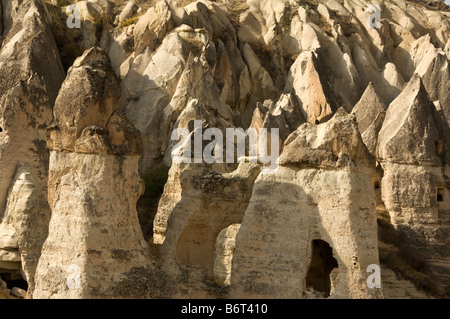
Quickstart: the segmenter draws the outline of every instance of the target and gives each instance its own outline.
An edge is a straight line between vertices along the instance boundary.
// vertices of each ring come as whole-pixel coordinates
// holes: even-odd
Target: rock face
[[[377,247],[376,214],[373,187],[371,183],[371,167],[370,156],[358,132],[355,119],[341,109],[330,121],[317,126],[304,124],[291,134],[286,142],[279,160],[280,166],[275,174],[260,174],[254,183],[252,195],[236,238],[236,249],[234,253],[231,280],[232,296],[255,298],[267,298],[272,295],[281,298],[304,298],[311,289],[319,295],[327,297],[334,291],[332,297],[362,298],[382,296],[376,288],[369,289],[366,284],[367,276],[366,269],[371,264],[379,264]],[[330,272],[337,267],[338,279],[331,288]]]
[[[47,235],[50,212],[47,201],[48,163],[48,151],[45,145],[45,127],[52,122],[52,106],[64,76],[54,39],[46,19],[43,4],[39,1],[2,1],[3,25],[3,41],[0,51],[0,275],[9,280],[25,279],[31,292],[34,287],[34,276],[42,245]]]
[[[51,212],[44,195],[27,167],[19,166],[10,191],[8,196],[7,207],[2,223],[0,225],[0,253],[1,267],[15,271],[11,273],[13,279],[16,272],[21,271],[25,280],[27,281],[30,291],[34,290],[34,278],[37,265],[41,252],[42,246],[48,234],[48,226]]]
[[[55,122],[48,130],[48,145],[50,149],[49,188],[49,203],[53,213],[49,226],[49,235],[44,244],[36,275],[35,298],[147,297],[148,293],[143,279],[149,270],[148,244],[144,241],[137,217],[136,203],[143,190],[142,183],[137,172],[140,148],[140,137],[132,125],[127,122],[117,110],[119,86],[107,56],[101,49],[93,47],[76,60],[63,84],[55,104]],[[71,272],[77,277],[72,283],[66,280]]]
[[[386,118],[380,131],[378,143],[378,154],[384,173],[381,183],[383,201],[389,213],[391,222],[406,239],[411,241],[413,247],[418,251],[426,249],[430,265],[444,286],[448,285],[448,278],[449,270],[448,266],[449,254],[449,229],[448,222],[449,218],[448,177],[449,169],[448,164],[448,138],[445,134],[444,127],[448,124],[442,121],[429,97],[419,76],[415,75],[405,89],[390,105],[386,113]]]
[[[306,0],[146,1],[89,0],[85,1],[0,0],[0,298],[409,298],[450,296],[450,97],[448,87],[450,76],[450,9],[438,1],[380,1],[380,20],[369,1]],[[381,269],[381,288],[369,285],[370,269]],[[68,2],[75,2],[81,18],[79,29],[74,23]],[[269,147],[274,166],[269,169],[262,152]],[[169,177],[151,175],[163,166]],[[267,147],[259,142],[268,136]]]

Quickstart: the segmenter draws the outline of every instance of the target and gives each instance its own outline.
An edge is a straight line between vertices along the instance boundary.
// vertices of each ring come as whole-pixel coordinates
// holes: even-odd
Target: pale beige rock
[[[20,255],[18,251],[4,250],[0,250],[0,260],[2,261],[19,262],[20,260]]]
[[[358,124],[358,129],[362,135],[366,130],[375,120],[378,117],[379,113],[384,111],[387,109],[383,102],[380,99],[377,93],[374,88],[372,83],[369,83],[361,98],[355,106],[353,107],[352,112],[356,117]]]
[[[364,143],[369,151],[372,155],[376,156],[376,153],[377,149],[376,149],[378,141],[378,134],[382,127],[386,113],[385,111],[381,111],[377,116],[371,124],[364,132],[361,136],[363,140]]]
[[[450,207],[448,203],[448,166],[445,148],[448,143],[448,139],[443,118],[438,115],[435,106],[431,101],[419,76],[415,74],[410,82],[397,99],[392,102],[387,111],[385,120],[379,134],[378,147],[378,154],[384,173],[381,182],[381,191],[382,199],[389,214],[391,222],[403,240],[409,242],[414,238],[414,242],[410,244],[413,250],[422,251],[427,251],[427,255],[430,259],[429,266],[439,279],[438,285],[448,286],[448,279],[445,275],[448,270],[448,261],[450,257],[447,250],[441,248],[448,245],[449,226],[442,224],[442,220],[447,220]],[[434,260],[442,260],[445,262],[434,262]]]
[[[365,283],[368,275],[365,271],[369,264],[379,264],[378,257],[375,202],[371,180],[370,157],[359,135],[355,119],[340,109],[328,123],[316,126],[306,123],[300,126],[287,140],[279,162],[280,166],[274,174],[260,174],[254,184],[251,198],[236,238],[236,247],[232,263],[230,296],[243,298],[308,298],[307,288],[308,266],[312,259],[312,250],[313,240],[324,240],[333,248],[329,258],[334,257],[339,273],[334,273],[333,278],[338,277],[337,284],[334,280],[332,298],[382,298],[382,293],[376,289],[369,289]],[[315,161],[325,156],[326,152],[335,152],[338,165],[325,161],[321,163]],[[313,130],[319,138],[303,139],[312,135]],[[295,150],[304,149],[300,156]],[[285,194],[290,194],[288,200]]]
[[[138,6],[136,5],[134,0],[129,0],[126,5],[122,11],[119,16],[118,23],[122,23],[125,19],[130,18],[137,12]]]
[[[49,224],[49,234],[44,244],[36,273],[36,285],[33,298],[73,298],[116,297],[143,298],[150,296],[145,283],[149,275],[150,260],[148,254],[148,246],[143,237],[137,217],[136,203],[143,190],[142,182],[137,172],[140,147],[140,137],[135,128],[124,119],[122,114],[118,113],[118,84],[106,53],[99,48],[92,48],[76,60],[61,89],[55,107],[55,123],[49,131],[50,162],[49,183],[49,203],[52,210],[52,217]],[[72,102],[68,99],[77,80],[86,84],[78,99],[83,102],[86,112],[74,107],[62,107]],[[92,108],[97,112],[91,113]]]
[[[77,9],[80,15],[82,34],[83,40],[82,38],[81,47],[83,49],[88,49],[98,44],[98,40],[96,34],[96,27],[94,23],[96,18],[97,17],[101,17],[104,9],[100,4],[94,1],[86,1],[79,1],[76,3]],[[66,14],[73,14],[73,11],[69,11],[69,7],[66,7]]]
[[[259,87],[253,89],[258,96],[264,100],[273,96],[276,90],[272,79],[269,74],[261,64],[260,60],[248,44],[245,44],[243,47],[242,52],[244,59],[248,66],[253,82],[256,83]]]
[[[74,151],[75,147],[75,142],[81,135],[83,130],[89,125],[95,125],[101,127],[105,127],[110,117],[117,108],[117,101],[119,97],[119,85],[114,76],[110,62],[105,52],[98,47],[94,47],[86,52],[74,62],[73,66],[68,70],[68,76],[62,85],[61,90],[55,103],[54,113],[55,115],[54,121],[51,127],[47,132],[49,149],[60,150]],[[103,69],[92,70],[91,65],[95,64],[101,65]],[[80,83],[74,87],[72,83]]]
[[[13,287],[11,290],[11,294],[16,297],[22,298],[24,299],[28,297],[27,293],[26,291],[22,289],[17,287]]]
[[[140,17],[134,28],[134,36],[135,52],[136,56],[144,51],[145,47],[149,47],[151,51],[155,50],[157,42],[162,41],[164,37],[175,25],[175,24],[172,18],[172,12],[167,2],[163,0],[158,2],[156,6],[149,8],[145,14]]]
[[[424,67],[417,73],[423,78],[423,84],[432,101],[439,100],[441,106],[445,117],[447,119],[447,123],[450,123],[450,93],[448,89],[448,83],[450,80],[450,65],[449,60],[445,54],[441,51],[434,54],[432,59],[429,64],[421,63]]]
[[[450,40],[448,40],[445,47],[444,51],[446,52],[447,59],[450,59]]]
[[[3,273],[3,270],[19,270],[21,266],[20,263],[21,262],[6,261],[0,260],[0,268],[2,271]]]
[[[402,92],[388,107],[385,120],[379,134],[377,151],[377,155],[380,159],[399,163],[422,164],[426,165],[431,164],[442,164],[436,151],[435,141],[439,139],[439,120],[434,106],[430,101],[421,80],[419,76],[415,75]]]
[[[363,142],[358,130],[355,131],[356,121],[354,115],[348,115],[342,107],[335,114],[329,122],[329,125],[322,124],[317,126],[307,123],[302,125],[288,137],[284,144],[283,152],[279,158],[279,164],[284,165],[293,164],[302,166],[329,167],[336,168],[349,165],[349,161],[357,163],[361,163],[370,168],[370,156],[368,151]]]
[[[328,86],[328,82],[325,81],[323,72],[320,68],[320,64],[316,53],[312,52],[302,52],[296,60],[291,68],[284,92],[293,92],[298,98],[301,103],[302,110],[306,114],[305,118],[310,123],[317,123],[331,115],[335,109],[332,92]]]
[[[20,279],[20,272],[31,288],[34,284],[35,267],[40,254],[40,248],[45,237],[49,214],[48,206],[46,202],[48,174],[48,151],[45,145],[45,127],[52,122],[52,107],[64,75],[55,42],[47,21],[45,8],[40,1],[27,1],[20,4],[15,1],[3,1],[4,40],[0,50],[0,207],[0,234],[1,268],[12,270],[5,272]]]
[[[239,230],[240,224],[233,224],[226,228],[221,231],[217,237],[216,242],[214,261],[214,270],[215,281],[218,285],[225,286],[229,286],[231,283],[230,279],[231,275],[232,262],[235,246],[235,242],[236,236]]]
[[[121,74],[121,67],[124,62],[130,57],[133,51],[133,37],[129,33],[128,28],[124,27],[126,28],[115,29],[111,32],[108,32],[106,37],[102,38],[101,46],[108,54],[111,60],[111,63],[116,74],[119,75]]]
[[[250,127],[255,129],[259,133],[259,129],[264,128],[269,129],[276,128],[279,130],[280,146],[286,140],[290,133],[296,130],[298,126],[299,126],[305,122],[301,109],[296,98],[291,94],[283,94],[275,105],[271,100],[266,100],[264,104],[258,103],[253,115]]]
[[[450,199],[449,180],[450,138],[448,96],[450,12],[436,9],[436,2],[386,0],[382,3],[381,29],[368,27],[368,1],[243,1],[139,1],[146,12],[131,26],[109,25],[97,28],[87,18],[119,11],[117,1],[98,0],[78,1],[83,13],[82,30],[68,30],[59,7],[42,6],[41,1],[1,0],[0,102],[0,273],[12,280],[22,277],[28,281],[30,296],[42,298],[118,298],[129,297],[190,298],[378,298],[420,298],[432,294],[444,297],[449,285],[449,246]],[[203,133],[208,128],[280,128],[279,169],[263,175],[259,163],[215,163],[173,164],[172,151],[177,141],[170,139],[174,128],[188,128],[191,133],[181,143],[193,142],[193,120],[201,120]],[[378,263],[377,215],[408,247],[426,255],[426,267],[418,271],[414,261],[399,267],[389,260],[397,280],[382,258],[382,290],[368,288],[366,266]],[[139,174],[162,163],[172,166],[158,207],[149,251],[136,217],[136,199],[143,193]],[[73,46],[91,50],[75,61],[61,90],[60,85],[64,77],[50,29],[57,39],[61,56],[71,56]],[[406,268],[420,275],[415,281],[400,280]],[[54,119],[46,140],[51,151],[50,177],[44,129]],[[132,3],[122,13],[122,18],[138,13]],[[417,290],[413,284],[433,283],[425,293]],[[50,224],[45,206],[47,197],[53,210]],[[12,297],[2,284],[0,296]],[[397,248],[389,244],[386,249],[394,255]],[[48,238],[41,255],[40,241]],[[100,43],[105,51],[91,47]]]
[[[7,288],[7,286],[5,282],[0,278],[0,299],[10,299],[10,292]]]
[[[171,278],[171,285],[175,284],[175,288],[181,293],[179,282],[180,274],[180,267],[193,270],[188,282],[196,287],[200,296],[208,296],[207,292],[202,290],[200,283],[195,280],[197,270],[211,282],[215,282],[213,269],[214,263],[215,244],[219,232],[232,224],[240,223],[249,200],[253,182],[260,170],[259,164],[242,163],[235,171],[228,173],[220,173],[223,169],[222,165],[215,165],[216,171],[207,171],[203,173],[204,164],[185,164],[177,165],[173,164],[169,172],[169,178],[163,195],[160,201],[154,225],[154,243],[161,245],[162,261],[165,273]],[[190,289],[188,284],[185,289]]]
[[[207,30],[211,38],[215,37],[224,39],[228,37],[235,43],[237,42],[235,30],[232,25],[227,15],[216,3],[206,0],[199,1],[195,1],[185,6],[184,9],[192,22],[192,26],[195,28],[203,28]]]
[[[28,284],[30,293],[34,288],[34,281],[36,268],[41,252],[42,246],[48,234],[48,225],[51,213],[46,198],[45,194],[39,187],[29,170],[26,166],[21,165],[18,168],[11,188],[9,192],[6,211],[0,226],[0,260],[5,261],[18,262],[19,268],[24,272],[24,278]],[[17,251],[8,251],[1,250],[3,248],[9,249],[13,248],[4,241],[8,238],[15,241],[14,247]]]

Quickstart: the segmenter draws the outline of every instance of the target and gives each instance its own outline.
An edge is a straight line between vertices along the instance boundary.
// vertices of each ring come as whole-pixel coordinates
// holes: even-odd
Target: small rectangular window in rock
[[[442,202],[444,199],[444,189],[442,188],[438,188],[437,191],[437,200],[438,202]]]

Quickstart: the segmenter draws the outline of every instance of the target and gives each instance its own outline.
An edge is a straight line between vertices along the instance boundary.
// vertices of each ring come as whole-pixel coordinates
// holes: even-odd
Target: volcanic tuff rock
[[[0,216],[0,273],[11,280],[23,279],[27,281],[31,292],[34,288],[34,276],[42,245],[47,235],[50,212],[47,201],[48,163],[48,152],[45,146],[45,127],[51,123],[53,104],[64,76],[56,45],[44,12],[44,5],[39,1],[28,1],[19,6],[19,1],[2,1],[3,25],[3,41],[0,53]]]
[[[268,298],[275,295],[280,298],[305,298],[308,288],[322,292],[323,277],[327,277],[334,298],[346,297],[353,298],[381,297],[381,293],[375,289],[369,289],[366,284],[367,276],[366,269],[371,264],[378,264],[375,199],[371,182],[372,170],[370,156],[361,139],[354,119],[341,108],[331,120],[318,126],[305,123],[292,133],[286,142],[279,162],[280,166],[274,174],[260,174],[255,180],[252,194],[237,235],[231,273],[232,291],[229,295],[250,298]],[[326,241],[332,248],[329,258],[336,263],[325,261],[330,268],[321,273],[321,261],[316,264],[315,247],[322,241]],[[332,269],[336,270],[333,276],[339,276],[339,280],[332,285],[329,278]],[[326,258],[326,249],[320,252],[321,258]]]
[[[23,296],[22,290],[5,288],[22,278],[32,298],[77,297],[189,297],[228,298],[255,297],[317,298],[444,297],[450,296],[450,167],[450,97],[448,87],[450,76],[450,9],[438,1],[370,0],[316,0],[144,1],[88,0],[82,1],[0,0],[0,297]],[[211,140],[197,140],[196,133],[205,133],[210,128],[218,128],[224,137],[228,128],[279,129],[278,168],[269,174],[250,154],[248,142],[239,163],[207,163],[179,146],[196,145],[205,148]],[[147,244],[140,228],[135,204],[144,192],[140,176],[147,176],[161,165],[171,166],[162,194],[158,191],[139,207],[139,215],[153,222],[153,235]],[[382,264],[382,289],[366,286],[369,264]],[[68,3],[76,3],[81,14],[81,29],[67,27]],[[369,27],[369,5],[376,4],[381,8],[380,28]],[[190,131],[186,136],[172,136],[175,129]],[[191,163],[173,160],[185,155]]]
[[[74,62],[60,91],[54,107],[55,122],[48,130],[48,144],[50,151],[49,180],[49,203],[52,210],[48,236],[44,244],[36,275],[35,298],[54,298],[133,297],[146,297],[150,293],[141,279],[149,270],[148,246],[143,237],[137,217],[136,203],[143,190],[142,182],[137,172],[140,148],[140,135],[118,110],[118,83],[108,57],[102,49],[95,47],[87,51]],[[79,271],[80,281],[78,286],[70,287],[65,280],[71,266]]]

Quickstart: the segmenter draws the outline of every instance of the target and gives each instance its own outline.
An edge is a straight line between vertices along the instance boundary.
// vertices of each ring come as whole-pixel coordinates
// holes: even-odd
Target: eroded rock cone
[[[64,82],[55,105],[55,122],[48,130],[48,145],[50,149],[49,201],[52,212],[48,237],[43,247],[36,278],[35,298],[77,298],[148,297],[148,275],[150,262],[147,253],[148,246],[142,235],[137,216],[136,203],[144,188],[138,173],[138,166],[140,147],[140,136],[133,127],[117,110],[119,85],[107,56],[101,48],[93,47],[77,59]]]

